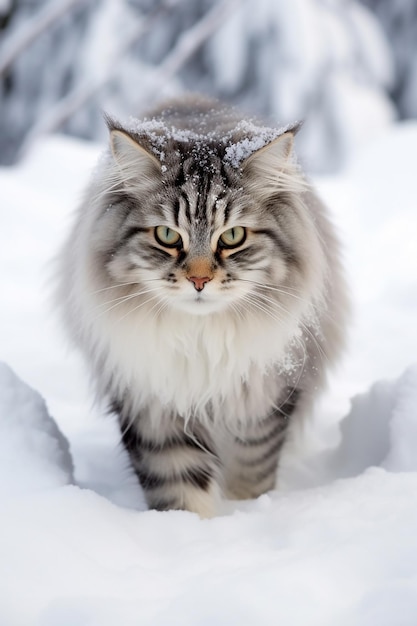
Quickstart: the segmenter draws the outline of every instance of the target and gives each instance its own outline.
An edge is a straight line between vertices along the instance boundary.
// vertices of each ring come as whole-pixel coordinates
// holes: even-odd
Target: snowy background
[[[408,119],[417,117],[417,4],[414,0],[202,0],[0,0],[0,163],[13,163],[42,133],[59,131],[90,139],[103,140],[106,132],[101,115],[102,108],[117,116],[139,114],[157,100],[187,89],[213,95],[240,105],[246,111],[262,115],[282,124],[298,119],[306,120],[299,145],[311,171],[322,172],[342,166],[356,149],[374,137],[394,119]]]
[[[245,2],[66,0],[0,2],[0,193],[0,260],[1,266],[0,369],[0,626],[253,626],[417,626],[417,205],[415,185],[417,90],[417,8],[415,2],[294,0]],[[297,141],[298,152],[330,208],[342,239],[354,307],[349,347],[309,425],[286,451],[279,489],[251,502],[227,502],[217,519],[202,521],[187,512],[149,513],[120,443],[115,423],[93,404],[83,363],[66,345],[49,300],[53,258],[68,230],[72,212],[106,139],[100,107],[121,116],[143,109],[162,94],[177,93],[190,87],[240,104],[245,109],[281,122],[307,118]]]

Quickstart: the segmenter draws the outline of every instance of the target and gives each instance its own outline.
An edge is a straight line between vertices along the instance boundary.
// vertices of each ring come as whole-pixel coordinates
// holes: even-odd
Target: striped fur
[[[182,508],[207,516],[214,515],[221,493],[240,498],[254,497],[274,486],[279,457],[290,424],[308,414],[315,396],[324,383],[326,372],[339,353],[343,340],[347,303],[339,259],[338,244],[326,212],[295,161],[292,145],[296,127],[277,130],[253,124],[213,102],[186,100],[155,112],[149,119],[123,126],[109,119],[111,149],[103,156],[91,181],[72,232],[60,258],[58,298],[67,327],[89,362],[100,397],[107,398],[120,421],[122,439],[151,507],[159,509]],[[229,247],[227,236],[241,237],[236,247]],[[160,232],[173,236],[174,244],[160,240]]]

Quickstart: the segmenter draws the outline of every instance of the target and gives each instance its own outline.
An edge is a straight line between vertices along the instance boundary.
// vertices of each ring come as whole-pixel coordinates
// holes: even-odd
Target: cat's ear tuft
[[[153,155],[127,133],[119,129],[112,129],[110,132],[110,141],[112,153],[116,161],[121,168],[128,171],[133,168],[137,171],[139,170],[144,174],[153,174],[160,170],[160,164],[156,157]]]

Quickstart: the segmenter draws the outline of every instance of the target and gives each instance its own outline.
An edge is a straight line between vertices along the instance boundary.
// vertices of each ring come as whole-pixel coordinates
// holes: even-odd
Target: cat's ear
[[[119,128],[110,128],[110,144],[112,153],[115,161],[119,168],[125,182],[133,182],[152,178],[161,173],[161,165],[157,158],[141,143],[128,133]]]
[[[278,191],[302,192],[305,188],[306,182],[298,166],[293,153],[294,136],[300,125],[298,125],[287,130],[264,146],[251,154],[242,165],[243,172],[253,188],[259,196],[265,197]]]
[[[286,163],[290,160],[293,148],[295,131],[290,129],[250,155],[243,163],[243,168],[250,168],[254,166],[262,170],[273,168],[278,171],[284,168]]]

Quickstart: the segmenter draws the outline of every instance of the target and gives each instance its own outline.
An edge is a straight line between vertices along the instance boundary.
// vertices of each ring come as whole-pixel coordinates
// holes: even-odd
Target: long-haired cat
[[[86,357],[100,393],[118,416],[123,442],[150,506],[159,510],[184,509],[206,516],[214,515],[221,494],[234,498],[253,498],[274,487],[280,454],[290,422],[308,414],[343,341],[347,303],[339,259],[339,246],[324,208],[292,155],[296,125],[278,130],[247,121],[235,111],[210,101],[188,98],[155,111],[143,121],[133,120],[126,127],[108,118],[111,145],[96,168],[73,229],[60,258],[59,300],[69,332]]]

